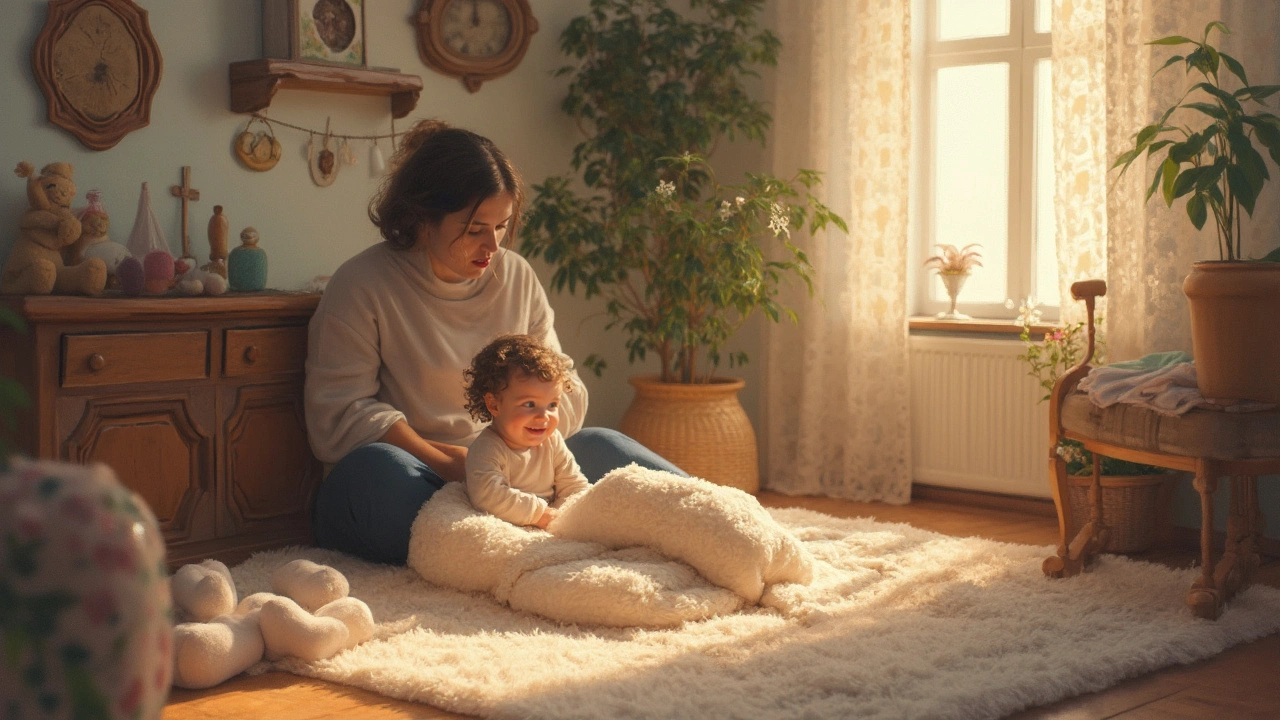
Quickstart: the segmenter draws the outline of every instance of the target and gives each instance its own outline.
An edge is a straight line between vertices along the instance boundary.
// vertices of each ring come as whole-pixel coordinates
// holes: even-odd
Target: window
[[[978,317],[1011,318],[1017,311],[1005,308],[1005,300],[1035,296],[1052,314],[1058,303],[1053,204],[1054,189],[1049,20],[1052,0],[924,0],[921,145],[918,154],[923,193],[915,204],[921,251],[917,257],[916,314],[931,314],[948,309],[947,294],[936,274],[921,267],[925,258],[935,253],[937,244],[981,244],[983,267],[976,269],[960,293],[959,311]]]

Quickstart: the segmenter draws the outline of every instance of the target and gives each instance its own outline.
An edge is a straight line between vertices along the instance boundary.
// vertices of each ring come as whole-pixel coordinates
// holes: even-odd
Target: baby
[[[467,409],[476,420],[491,422],[470,446],[466,461],[466,488],[473,506],[517,525],[533,525],[545,529],[565,499],[586,489],[589,484],[557,429],[560,395],[573,389],[569,381],[572,361],[527,335],[504,335],[482,349],[465,372]]]

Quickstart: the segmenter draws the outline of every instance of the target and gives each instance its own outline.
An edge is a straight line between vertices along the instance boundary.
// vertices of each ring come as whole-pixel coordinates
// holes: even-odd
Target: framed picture
[[[263,0],[263,40],[265,57],[331,63],[348,66],[367,67],[364,13],[365,0]]]

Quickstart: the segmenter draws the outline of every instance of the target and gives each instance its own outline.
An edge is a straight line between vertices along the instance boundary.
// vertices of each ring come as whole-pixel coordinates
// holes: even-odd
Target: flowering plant
[[[1032,325],[1039,321],[1040,314],[1033,299],[1022,304],[1019,320],[1022,330],[1020,337],[1025,346],[1025,352],[1017,357],[1029,366],[1028,374],[1035,378],[1046,392],[1041,401],[1048,400],[1059,376],[1081,363],[1087,348],[1087,324],[1082,321],[1066,324],[1042,335],[1039,340],[1033,339]],[[1093,455],[1075,440],[1064,440],[1059,443],[1056,454],[1064,460],[1068,475],[1092,475]],[[1128,476],[1158,474],[1168,471],[1162,468],[1101,456],[1101,474],[1111,476]],[[1092,363],[1102,364],[1105,354],[1105,341],[1100,330],[1103,318],[1099,315],[1096,319],[1095,347]]]
[[[817,172],[803,169],[788,181],[765,174],[747,174],[744,184],[721,187],[704,159],[693,154],[660,159],[661,179],[641,201],[615,209],[617,214],[600,222],[584,214],[566,184],[549,182],[540,188],[539,207],[529,222],[524,249],[531,256],[541,255],[558,266],[549,284],[556,289],[584,287],[587,296],[604,295],[610,328],[619,324],[628,334],[629,360],[644,359],[651,350],[659,357],[663,382],[708,383],[721,362],[723,345],[757,308],[771,320],[796,319],[795,313],[775,300],[782,281],[790,277],[804,281],[812,292],[809,258],[789,240],[792,229],[823,230],[829,223],[846,230],[845,222],[809,192],[821,181]],[[606,363],[593,354],[583,364],[599,373]],[[727,355],[729,367],[748,362],[744,351]],[[777,260],[769,259],[764,243],[777,242]]]

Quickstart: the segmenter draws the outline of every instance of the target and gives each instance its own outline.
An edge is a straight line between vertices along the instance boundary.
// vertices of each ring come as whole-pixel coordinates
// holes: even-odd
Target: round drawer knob
[[[246,363],[251,364],[255,363],[259,355],[259,351],[257,347],[251,345],[246,348],[243,354]]]
[[[100,371],[105,367],[106,363],[105,359],[100,353],[93,353],[88,357],[87,364],[90,369],[95,372]]]

